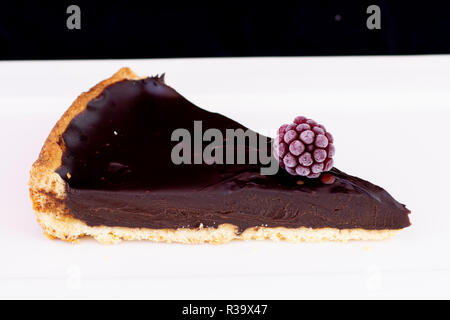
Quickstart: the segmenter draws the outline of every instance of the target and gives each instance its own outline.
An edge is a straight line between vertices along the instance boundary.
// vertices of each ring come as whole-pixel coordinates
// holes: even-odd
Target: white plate
[[[448,209],[450,176],[448,172],[449,160],[450,56],[387,57],[212,59],[11,62],[0,62],[0,249],[0,298],[303,298],[449,298],[450,275],[449,240],[450,213]],[[411,210],[412,226],[388,241],[339,243],[300,244],[264,242],[235,242],[224,245],[186,245],[143,242],[126,242],[113,246],[100,245],[92,240],[83,240],[77,245],[45,239],[35,219],[28,196],[27,183],[30,168],[51,128],[77,95],[127,64],[142,76],[166,72],[166,82],[199,106],[224,114],[264,134],[271,134],[281,124],[301,114],[311,117],[326,125],[336,138],[336,166],[342,170],[369,180],[383,187]]]

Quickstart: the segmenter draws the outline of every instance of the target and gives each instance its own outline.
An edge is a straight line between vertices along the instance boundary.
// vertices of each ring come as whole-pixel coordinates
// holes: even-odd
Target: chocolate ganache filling
[[[216,227],[227,222],[237,226],[239,233],[250,227],[262,226],[273,227],[350,228],[379,229],[400,229],[411,225],[408,218],[409,210],[395,200],[383,189],[359,178],[348,175],[335,168],[329,173],[336,177],[334,184],[324,184],[318,179],[309,179],[302,185],[297,184],[299,177],[291,176],[281,169],[275,175],[262,175],[260,171],[262,164],[206,164],[174,164],[171,157],[172,148],[179,142],[171,140],[174,129],[184,128],[194,136],[194,121],[201,121],[203,132],[210,128],[219,129],[223,134],[225,146],[226,129],[248,129],[244,126],[220,114],[207,111],[195,106],[166,84],[161,76],[138,80],[124,80],[110,85],[96,98],[89,102],[86,109],[74,117],[63,134],[60,143],[63,147],[62,166],[56,171],[67,183],[65,205],[73,216],[91,226],[111,226],[153,228]],[[249,146],[236,141],[233,151],[244,150],[248,159]],[[273,140],[268,139],[269,151]]]

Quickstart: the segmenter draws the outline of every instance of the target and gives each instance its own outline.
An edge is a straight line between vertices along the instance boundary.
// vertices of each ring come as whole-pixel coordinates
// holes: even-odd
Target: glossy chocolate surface
[[[321,227],[379,229],[399,229],[409,226],[408,210],[381,188],[361,179],[350,176],[334,168],[331,173],[337,178],[332,185],[322,184],[319,179],[311,179],[301,186],[297,184],[299,177],[290,176],[282,169],[275,175],[260,175],[260,164],[173,164],[171,157],[172,148],[179,142],[171,141],[171,133],[178,128],[185,128],[193,134],[193,122],[201,120],[203,132],[209,128],[216,128],[223,132],[227,129],[248,129],[225,116],[198,108],[164,83],[162,78],[154,77],[141,80],[125,80],[111,85],[104,90],[102,94],[88,104],[87,108],[72,120],[62,137],[65,148],[61,166],[57,171],[68,183],[65,205],[75,217],[93,226],[101,225],[114,226],[158,228],[200,227],[215,227],[223,223],[235,224],[242,231],[252,226]]]

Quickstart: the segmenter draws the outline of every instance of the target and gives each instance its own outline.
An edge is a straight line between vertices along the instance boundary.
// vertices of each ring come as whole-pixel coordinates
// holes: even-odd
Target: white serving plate
[[[183,298],[187,299],[246,298],[288,299],[305,298],[450,298],[450,261],[448,247],[450,243],[449,175],[450,56],[366,57],[134,60],[19,62],[0,62],[0,251],[0,298]],[[379,242],[315,243],[234,242],[224,245],[187,245],[144,242],[126,242],[113,246],[105,246],[87,238],[76,245],[45,239],[32,211],[27,188],[29,170],[52,127],[76,96],[115,72],[122,66],[131,66],[138,74],[149,75],[166,72],[166,82],[197,105],[224,114],[261,133],[272,135],[277,127],[299,115],[306,115],[324,124],[335,136],[337,150],[335,166],[348,173],[359,176],[383,187],[412,211],[411,218],[413,225],[390,240]]]

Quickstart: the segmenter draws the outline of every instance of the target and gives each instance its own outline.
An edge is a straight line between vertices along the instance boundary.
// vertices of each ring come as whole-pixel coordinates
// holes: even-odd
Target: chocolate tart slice
[[[172,161],[171,154],[175,145],[172,134],[178,127],[193,133],[195,121],[201,121],[203,131],[214,128],[224,132],[228,129],[248,129],[225,116],[198,108],[164,83],[163,77],[140,78],[128,68],[123,68],[110,78],[101,82],[87,92],[80,95],[53,128],[31,170],[30,193],[37,219],[48,237],[72,241],[84,236],[91,236],[103,243],[114,243],[123,240],[147,240],[188,243],[223,243],[235,239],[265,239],[295,241],[350,240],[383,240],[409,225],[409,210],[395,200],[383,189],[359,178],[348,175],[334,168],[329,172],[335,179],[333,184],[323,184],[320,179],[308,179],[300,185],[297,178],[282,170],[272,175],[261,175],[261,163],[252,164],[188,163],[176,164]],[[244,146],[247,155],[250,148]],[[242,147],[238,142],[234,148]]]

